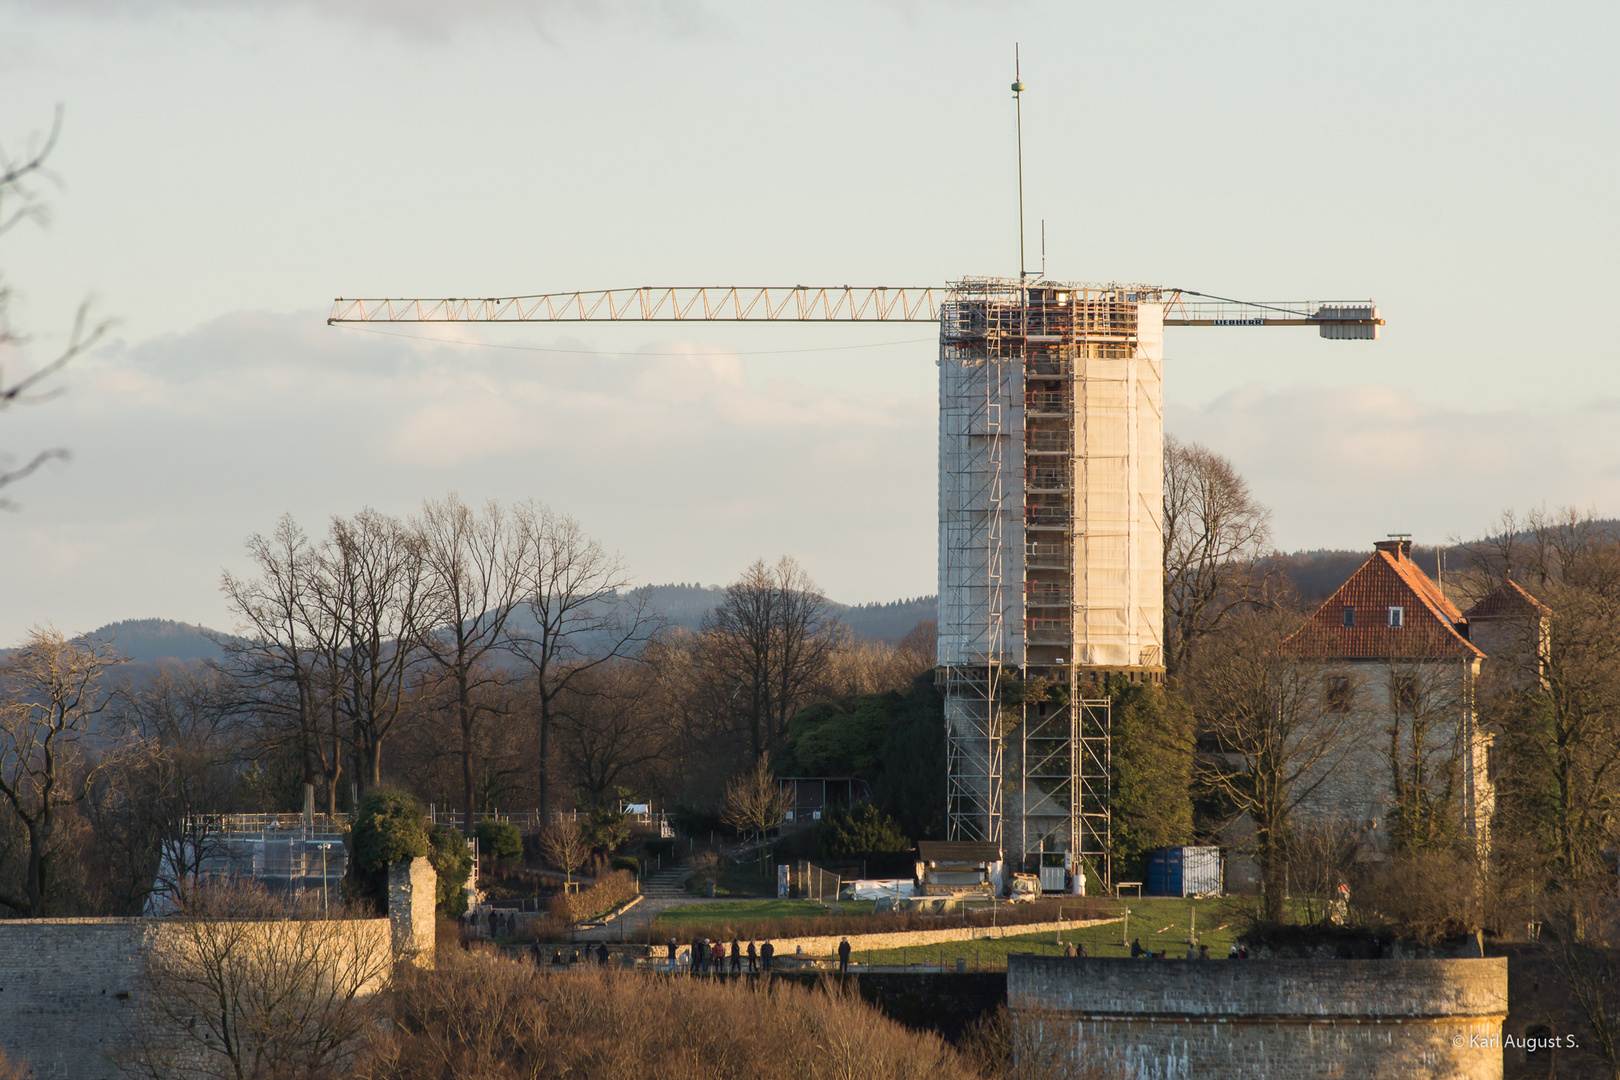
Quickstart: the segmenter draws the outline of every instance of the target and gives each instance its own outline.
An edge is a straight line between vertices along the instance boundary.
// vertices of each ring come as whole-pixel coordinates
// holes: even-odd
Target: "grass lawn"
[[[1003,966],[1007,955],[1012,952],[1062,955],[1065,943],[1085,944],[1089,957],[1129,957],[1128,940],[1140,938],[1145,949],[1167,953],[1168,958],[1184,958],[1195,908],[1199,943],[1209,945],[1211,959],[1225,959],[1237,933],[1242,929],[1234,901],[1224,898],[1194,901],[1169,898],[1127,898],[1118,903],[1121,910],[1130,909],[1129,936],[1122,945],[1123,924],[1117,922],[1063,932],[1060,943],[1052,933],[1018,935],[1005,938],[952,942],[906,949],[863,950],[852,940],[854,962],[890,965],[945,962],[948,966],[958,958],[967,959],[970,966]]]
[[[729,866],[722,868],[716,881],[716,896],[757,897],[776,897],[777,880],[773,871],[768,877],[761,874],[756,863],[743,866]],[[686,885],[686,890],[694,895],[702,895],[705,885],[706,875],[694,873]]]

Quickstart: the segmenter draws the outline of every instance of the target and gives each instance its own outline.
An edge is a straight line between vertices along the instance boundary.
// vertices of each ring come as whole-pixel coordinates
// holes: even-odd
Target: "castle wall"
[[[1448,960],[1265,960],[1197,962],[1062,958],[1012,955],[1008,967],[1008,1005],[1018,1037],[1053,1046],[1080,1062],[1113,1058],[1140,1080],[1288,1080],[1328,1076],[1399,1080],[1419,1075],[1434,1080],[1500,1080],[1503,1074],[1502,1028],[1507,1009],[1507,963],[1503,958]]]
[[[39,1080],[114,1080],[121,1075],[110,1058],[151,1018],[143,1000],[147,961],[165,950],[191,955],[209,932],[178,918],[60,918],[0,920],[0,1047],[13,1061],[26,1063]],[[382,990],[389,959],[415,955],[417,962],[431,962],[436,875],[425,856],[390,875],[390,917],[318,924],[338,932],[322,936],[323,950],[345,950],[340,959],[327,958],[332,968],[379,973],[367,983],[368,991]],[[251,952],[255,942],[270,939],[283,922],[246,923],[251,930],[241,938]]]

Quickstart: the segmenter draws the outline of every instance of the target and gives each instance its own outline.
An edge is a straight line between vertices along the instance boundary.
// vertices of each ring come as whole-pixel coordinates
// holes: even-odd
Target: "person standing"
[[[609,962],[609,950],[605,941],[600,943],[597,952],[597,959],[600,966],[606,967]]]
[[[672,974],[676,971],[676,959],[678,948],[676,938],[672,937],[668,940],[667,947],[669,970]]]
[[[760,952],[761,967],[764,973],[768,975],[772,969],[772,961],[774,953],[774,947],[768,939],[762,946]]]
[[[851,951],[851,947],[847,937],[841,940],[837,950],[839,961],[839,971],[840,975],[844,975],[848,973],[848,969]]]
[[[1130,954],[1132,959],[1136,959],[1140,958],[1145,954],[1139,938],[1132,940]]]
[[[730,947],[730,970],[733,975],[740,973],[741,967],[741,949],[740,940],[735,936]]]
[[[755,974],[759,971],[758,964],[758,953],[755,941],[751,938],[747,948],[747,969],[750,974]]]

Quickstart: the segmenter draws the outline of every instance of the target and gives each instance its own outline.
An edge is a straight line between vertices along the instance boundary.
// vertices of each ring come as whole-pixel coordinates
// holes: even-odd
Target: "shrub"
[[[458,915],[466,910],[465,884],[471,868],[471,858],[461,834],[448,826],[430,828],[420,803],[407,793],[389,789],[376,789],[362,800],[348,839],[352,856],[353,896],[386,911],[388,866],[423,855],[428,856],[438,876],[436,903],[446,914]]]
[[[613,870],[622,870],[627,871],[634,875],[639,876],[640,870],[640,863],[638,859],[628,856],[619,856],[612,859],[610,865]]]
[[[430,849],[428,854],[438,876],[436,896],[436,904],[441,913],[452,917],[464,914],[468,906],[465,885],[471,872],[473,860],[465,839],[457,829],[441,825],[433,828],[429,835]]]
[[[443,954],[436,971],[401,970],[392,997],[393,1023],[355,1073],[362,1080],[503,1080],[519,1077],[580,1080],[629,1076],[677,1080],[709,1080],[721,1076],[747,1076],[764,1080],[829,1080],[834,1077],[928,1077],[932,1080],[971,1080],[975,1073],[938,1036],[910,1031],[861,1001],[857,993],[779,985],[758,993],[741,982],[654,978],[588,967],[561,979],[479,952]]]
[[[419,802],[407,793],[391,789],[379,788],[367,794],[357,809],[349,840],[352,858],[354,891],[357,898],[370,901],[380,910],[386,910],[388,865],[430,853],[424,812]]]
[[[847,808],[836,806],[824,814],[816,830],[816,847],[818,858],[836,859],[873,853],[909,852],[913,846],[894,819],[870,803],[861,802]]]
[[[555,894],[547,901],[546,918],[528,922],[514,937],[520,941],[552,941],[566,938],[576,924],[604,916],[639,893],[634,876],[622,871],[616,871],[600,878],[591,885],[576,892]]]
[[[592,811],[589,822],[585,830],[587,840],[592,847],[611,852],[622,846],[629,838],[632,828],[631,817],[621,810],[611,807],[599,807]]]
[[[492,819],[483,819],[476,824],[474,831],[481,853],[498,862],[506,862],[521,858],[523,854],[523,841],[521,833],[517,826],[511,823]]]

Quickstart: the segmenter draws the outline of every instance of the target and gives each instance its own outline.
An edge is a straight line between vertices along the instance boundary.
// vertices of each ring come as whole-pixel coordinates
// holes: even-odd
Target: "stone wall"
[[[106,1056],[124,1043],[133,1026],[141,1022],[142,977],[146,956],[180,942],[182,925],[172,920],[132,918],[128,919],[52,919],[0,920],[0,1047],[14,1060],[27,1063],[41,1080],[112,1080],[120,1075]],[[387,918],[356,923],[359,949],[388,949],[392,930]]]
[[[389,866],[387,906],[393,934],[392,941],[395,956],[431,968],[435,948],[437,875],[427,856],[413,858],[410,863],[397,863]]]
[[[925,947],[952,942],[1001,938],[1035,934],[1048,934],[1122,921],[1116,918],[1052,921],[1019,925],[959,927],[946,929],[847,935],[852,949],[857,955],[862,951]],[[792,955],[800,946],[808,954],[819,956],[833,955],[846,935],[826,935],[820,936],[770,938],[776,956]]]
[[[1401,757],[1411,755],[1415,728],[1423,728],[1427,751],[1422,756],[1432,785],[1438,785],[1445,769],[1455,770],[1457,815],[1466,836],[1486,849],[1490,816],[1494,810],[1494,785],[1486,769],[1490,736],[1479,727],[1474,713],[1479,660],[1414,662],[1373,660],[1369,661],[1301,661],[1310,668],[1309,679],[1323,681],[1316,699],[1305,708],[1318,710],[1317,723],[1343,725],[1334,748],[1315,769],[1302,776],[1295,786],[1308,791],[1292,817],[1296,825],[1330,824],[1357,828],[1372,851],[1387,848],[1393,779],[1390,761],[1392,723],[1399,727]],[[1350,691],[1345,714],[1330,711],[1324,681],[1333,677],[1347,679]],[[1405,680],[1416,696],[1415,709],[1396,707],[1396,680]]]
[[[0,919],[0,1046],[11,1059],[26,1063],[40,1080],[113,1080],[120,1075],[107,1056],[125,1042],[133,1026],[142,1023],[142,987],[146,958],[163,949],[186,949],[186,926],[181,920],[152,918]],[[390,917],[343,924],[356,932],[333,936],[334,947],[353,948],[356,958],[380,956],[385,967],[388,955],[432,957],[436,877],[429,861],[423,857],[401,873],[402,886],[397,896],[390,879]]]
[[[1507,1009],[1507,967],[1505,959],[1324,961],[1309,960],[1176,962],[1117,959],[1074,959],[1016,955],[1008,958],[1008,1005],[1018,1035],[1065,1048],[1078,1061],[1112,1058],[1140,1080],[1278,1080],[1330,1076],[1396,1080],[1419,1076],[1436,1080],[1500,1080],[1503,1074],[1502,1028]]]

